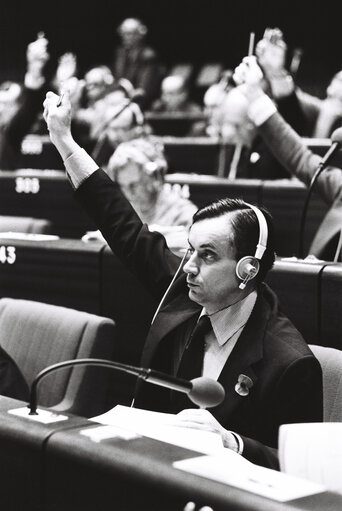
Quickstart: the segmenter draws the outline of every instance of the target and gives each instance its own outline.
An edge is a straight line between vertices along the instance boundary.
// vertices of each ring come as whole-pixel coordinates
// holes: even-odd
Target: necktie
[[[201,376],[202,372],[204,352],[204,341],[205,335],[211,330],[211,323],[210,318],[206,315],[200,316],[200,318],[194,328],[186,345],[180,364],[177,374],[178,377],[189,380]]]
[[[177,374],[177,377],[182,378],[187,380],[191,380],[202,375],[203,360],[204,354],[204,339],[206,334],[210,331],[211,327],[210,318],[203,314],[195,326],[186,345]],[[170,412],[175,413],[187,408],[194,408],[196,405],[188,398],[186,394],[178,392],[172,392],[171,397],[171,405]]]

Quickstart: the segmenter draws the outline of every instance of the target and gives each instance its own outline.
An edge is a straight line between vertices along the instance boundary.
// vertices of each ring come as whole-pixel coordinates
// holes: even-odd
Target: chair
[[[42,234],[46,234],[51,233],[51,223],[48,219],[37,218],[18,216],[6,216],[0,215],[0,232],[10,232],[8,231],[27,233]]]
[[[20,299],[2,298],[0,302],[0,344],[16,362],[30,387],[35,376],[43,369],[52,364],[66,360],[80,358],[94,358],[111,359],[114,345],[115,327],[113,320],[84,312],[58,306]],[[66,412],[88,417],[105,412],[112,371],[103,367],[80,366],[60,369],[48,375],[38,384],[38,405],[52,408],[61,412]]]
[[[323,417],[324,422],[342,422],[342,351],[333,348],[314,345],[308,345],[321,364],[323,375],[323,406],[324,410]]]

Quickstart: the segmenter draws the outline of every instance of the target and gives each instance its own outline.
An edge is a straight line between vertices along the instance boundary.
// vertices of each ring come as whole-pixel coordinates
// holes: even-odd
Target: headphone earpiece
[[[250,256],[245,256],[239,260],[236,266],[236,274],[238,278],[242,281],[239,286],[240,289],[244,289],[248,281],[256,277],[258,273],[260,268],[260,264],[259,260],[254,257]]]
[[[244,290],[249,280],[251,280],[256,277],[259,271],[260,267],[260,262],[267,247],[268,231],[267,223],[264,214],[256,207],[252,205],[247,203],[254,212],[257,218],[259,226],[259,239],[256,248],[254,256],[247,256],[243,257],[237,262],[236,269],[236,274],[238,278],[242,281],[239,285],[239,289]]]

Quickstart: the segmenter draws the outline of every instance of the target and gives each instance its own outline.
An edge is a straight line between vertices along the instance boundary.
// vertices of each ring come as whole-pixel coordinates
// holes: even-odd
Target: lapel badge
[[[253,387],[253,382],[251,378],[243,374],[240,374],[238,378],[238,382],[235,386],[235,391],[241,396],[247,396],[249,393],[249,389]]]

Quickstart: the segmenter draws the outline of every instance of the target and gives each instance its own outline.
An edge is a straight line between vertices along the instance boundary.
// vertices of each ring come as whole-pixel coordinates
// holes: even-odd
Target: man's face
[[[126,19],[123,23],[120,30],[120,35],[122,42],[123,46],[127,48],[132,48],[138,45],[143,37],[139,29],[139,26],[136,20],[130,19]]]
[[[233,245],[233,231],[230,220],[233,215],[229,213],[219,217],[199,221],[193,224],[189,232],[190,258],[184,267],[187,277],[187,282],[189,289],[189,298],[204,307],[209,314],[213,313],[237,301],[242,294],[238,287],[240,282],[235,273],[236,263]]]
[[[106,91],[107,87],[104,80],[103,76],[100,70],[95,69],[88,72],[85,76],[85,85],[88,98],[92,101],[95,101],[104,95]]]
[[[130,202],[139,215],[150,210],[151,206],[154,204],[157,192],[156,189],[156,180],[154,177],[147,174],[140,167],[136,162],[128,161],[126,165],[117,171],[117,175],[116,180],[125,196]]]
[[[183,82],[177,77],[172,77],[165,79],[162,85],[161,95],[162,101],[166,104],[168,109],[176,111],[182,107],[187,98],[187,93],[183,86]]]

